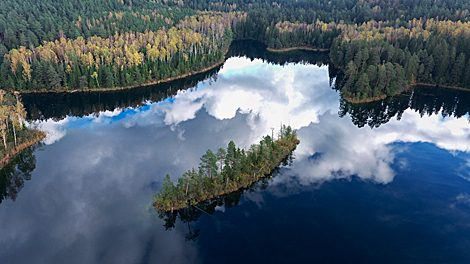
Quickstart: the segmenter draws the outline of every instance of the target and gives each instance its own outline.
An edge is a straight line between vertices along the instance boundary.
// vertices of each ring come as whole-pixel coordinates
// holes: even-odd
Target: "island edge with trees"
[[[178,178],[176,187],[168,173],[164,179],[163,187],[158,193],[154,195],[154,207],[159,210],[171,212],[185,208],[191,205],[195,205],[201,202],[245,188],[264,177],[271,174],[273,170],[289,157],[300,142],[297,138],[296,132],[289,126],[282,126],[277,140],[268,135],[263,137],[259,144],[252,144],[249,150],[241,149],[236,147],[233,141],[230,141],[226,150],[220,147],[216,153],[209,149],[200,159],[199,170],[191,169]]]

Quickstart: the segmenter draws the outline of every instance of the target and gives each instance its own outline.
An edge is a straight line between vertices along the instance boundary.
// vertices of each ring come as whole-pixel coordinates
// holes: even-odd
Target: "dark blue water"
[[[385,107],[389,116],[385,119],[377,104],[361,108],[342,105],[339,94],[330,88],[329,67],[303,63],[277,64],[271,61],[235,57],[230,59],[210,80],[198,81],[190,88],[165,87],[160,96],[151,88],[131,97],[129,90],[113,105],[114,95],[104,94],[98,98],[87,97],[86,106],[64,109],[80,100],[69,97],[64,101],[54,100],[65,107],[46,114],[45,105],[35,104],[35,116],[43,121],[31,121],[49,132],[44,145],[22,156],[10,170],[2,172],[3,199],[0,205],[0,263],[363,263],[469,263],[470,259],[470,129],[467,112],[444,118],[439,109],[429,115],[421,113],[427,106],[412,108],[395,106],[410,105],[399,100],[416,100],[418,94],[397,99]],[[247,148],[282,124],[288,124],[297,129],[300,143],[291,166],[281,168],[277,174],[245,191],[225,198],[227,204],[201,206],[207,213],[193,209],[194,213],[176,217],[173,228],[164,228],[166,223],[151,206],[152,196],[161,186],[164,175],[169,172],[174,180],[185,171],[198,166],[199,158],[209,148],[225,147],[231,139],[242,148]],[[371,129],[366,120],[382,120],[371,124],[381,124]]]
[[[414,152],[403,152],[397,155],[396,159],[406,159],[408,163],[407,168],[401,168],[395,164],[391,165],[397,174],[392,182],[385,185],[364,181],[354,176],[349,179],[329,181],[317,186],[299,187],[298,193],[285,196],[277,193],[292,192],[281,186],[271,186],[265,191],[256,193],[253,200],[248,196],[243,204],[237,208],[228,209],[223,213],[215,213],[213,217],[203,216],[196,226],[201,229],[198,248],[202,254],[205,263],[220,263],[221,258],[225,263],[238,263],[247,258],[250,263],[443,263],[466,263],[470,258],[469,248],[470,198],[468,191],[468,181],[456,175],[450,167],[455,168],[466,166],[464,161],[428,143],[395,143],[392,148],[405,148]],[[211,248],[219,248],[214,252]]]

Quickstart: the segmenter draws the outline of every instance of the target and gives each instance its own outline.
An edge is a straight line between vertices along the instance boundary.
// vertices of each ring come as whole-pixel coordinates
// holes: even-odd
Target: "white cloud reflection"
[[[37,255],[44,254],[44,263],[61,263],[76,257],[79,262],[138,263],[142,255],[148,254],[148,262],[181,263],[197,261],[197,245],[185,242],[181,235],[186,231],[180,226],[172,233],[161,229],[162,222],[152,216],[143,215],[141,205],[148,202],[167,172],[176,177],[193,166],[197,167],[201,154],[208,148],[216,149],[232,139],[241,147],[247,147],[282,124],[290,124],[298,133],[301,143],[296,151],[294,164],[269,185],[266,190],[277,196],[284,196],[300,190],[289,186],[312,185],[336,179],[350,179],[351,175],[380,184],[390,183],[395,175],[392,165],[395,161],[395,153],[402,150],[392,146],[393,142],[430,142],[451,152],[462,151],[469,152],[470,146],[468,120],[451,117],[444,119],[439,116],[422,117],[412,110],[405,111],[400,121],[393,119],[376,129],[357,128],[348,116],[338,117],[339,95],[329,87],[327,67],[319,67],[312,65],[270,65],[259,60],[252,61],[242,58],[228,59],[214,83],[200,83],[196,89],[178,92],[173,98],[134,109],[117,109],[79,118],[70,116],[60,121],[48,120],[38,123],[49,134],[44,143],[51,145],[39,154],[33,177],[34,184],[26,184],[16,203],[21,206],[12,206],[13,201],[5,201],[0,208],[0,222],[3,227],[0,242],[4,247],[0,254],[24,263],[37,261]],[[264,204],[264,196],[257,192],[244,195],[260,207]],[[456,203],[468,204],[469,194],[463,193],[456,197]],[[406,167],[407,160],[399,160],[398,166]],[[39,251],[37,241],[46,241],[38,245],[43,247]],[[224,211],[226,207],[217,207],[217,211]],[[141,252],[150,246],[149,252]]]
[[[118,110],[100,113],[96,116],[88,116],[83,119],[92,119],[94,123],[121,122],[124,127],[129,128],[136,126],[170,126],[180,142],[186,139],[184,128],[180,128],[180,124],[195,119],[199,111],[204,111],[218,120],[229,122],[238,114],[243,115],[251,131],[244,131],[245,140],[236,144],[245,147],[258,141],[263,135],[272,133],[270,128],[279,128],[280,124],[288,124],[297,129],[301,143],[296,152],[296,158],[290,174],[298,176],[301,185],[341,178],[348,178],[353,174],[363,179],[385,184],[392,181],[395,174],[391,166],[394,161],[394,149],[389,144],[396,142],[429,142],[449,151],[470,151],[470,132],[467,120],[449,117],[445,119],[436,115],[423,117],[411,110],[404,111],[401,121],[393,119],[376,129],[358,128],[352,123],[349,117],[339,118],[337,112],[339,108],[339,95],[329,87],[328,70],[326,66],[318,67],[314,65],[288,64],[284,66],[270,65],[258,59],[251,61],[245,58],[232,58],[227,60],[219,74],[217,81],[209,83],[199,83],[196,89],[179,91],[173,98],[149,105],[141,109]],[[54,143],[66,134],[67,127],[78,121],[71,122],[69,117],[59,122],[46,121],[41,125],[48,133],[46,144]],[[280,178],[274,182],[284,181]],[[402,160],[401,164],[407,163]]]
[[[69,122],[70,121],[68,117],[57,122],[51,119],[44,120],[46,121],[37,122],[33,125],[46,132],[46,137],[47,138],[43,139],[43,143],[47,145],[50,145],[58,141],[66,135],[66,132],[65,127]]]

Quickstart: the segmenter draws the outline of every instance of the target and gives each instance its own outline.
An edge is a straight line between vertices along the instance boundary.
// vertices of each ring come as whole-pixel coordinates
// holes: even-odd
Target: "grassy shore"
[[[372,102],[382,100],[388,97],[386,96],[388,95],[380,95],[382,96],[370,97],[359,99],[357,98],[343,97],[344,101],[345,100],[349,103],[355,104],[359,104]]]

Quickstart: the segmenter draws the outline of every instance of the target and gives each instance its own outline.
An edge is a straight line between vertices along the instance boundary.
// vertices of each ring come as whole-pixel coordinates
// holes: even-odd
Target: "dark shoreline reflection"
[[[329,52],[322,52],[306,50],[294,50],[286,52],[271,52],[266,49],[267,46],[258,42],[250,40],[233,41],[225,58],[236,57],[241,57],[245,56],[251,60],[257,59],[261,59],[265,62],[272,64],[284,66],[289,63],[306,63],[320,66],[329,64]]]
[[[218,73],[223,66],[219,66],[206,72],[185,78],[161,84],[120,91],[37,94],[26,94],[22,96],[29,120],[43,120],[48,119],[59,120],[69,116],[76,116],[80,117],[92,114],[97,114],[101,111],[111,111],[118,109],[141,107],[149,102],[158,102],[164,99],[173,97],[178,91],[193,88],[200,82],[206,81],[210,83],[217,81]],[[340,118],[349,113],[354,124],[359,127],[367,125],[372,128],[376,128],[388,122],[394,117],[399,120],[406,109],[410,108],[417,111],[422,115],[442,114],[443,117],[452,116],[459,118],[470,112],[470,92],[459,90],[422,86],[418,86],[412,91],[400,95],[375,102],[360,104],[350,104],[340,97],[340,107],[338,111]],[[311,64],[319,66],[328,65],[330,85],[335,90],[339,90],[343,82],[342,72],[330,64],[328,52],[319,52],[304,50],[295,50],[287,52],[271,52],[267,50],[265,45],[256,41],[245,40],[233,42],[227,54],[227,58],[236,56],[249,58],[250,60],[261,59],[265,62],[277,65],[285,65],[289,63],[296,63]]]
[[[217,82],[218,74],[223,65],[214,68],[206,72],[160,84],[119,91],[93,92],[59,93],[37,94],[26,94],[22,95],[24,105],[28,113],[28,120],[45,120],[51,118],[54,120],[59,120],[69,116],[76,116],[81,117],[87,115],[99,113],[101,111],[112,111],[115,109],[121,109],[139,107],[144,105],[148,102],[159,102],[166,98],[172,98],[179,90],[186,90],[194,87],[200,82]],[[258,42],[252,41],[233,41],[226,58],[237,56],[241,57],[245,56],[252,60],[257,59],[261,59],[271,64],[281,65],[285,65],[289,63],[295,63],[314,64],[320,66],[328,63],[328,53],[300,50],[280,53],[267,51],[266,46]]]
[[[23,102],[28,113],[28,120],[43,120],[51,118],[55,120],[59,120],[69,116],[76,116],[81,117],[85,115],[96,114],[102,111],[112,111],[115,109],[123,109],[131,107],[141,107],[148,102],[157,102],[175,95],[179,90],[192,88],[202,81],[212,82],[217,80],[217,74],[222,66],[218,66],[206,72],[180,79],[155,85],[117,91],[95,92],[59,93],[37,94],[26,94],[22,95]]]
[[[428,116],[441,114],[443,118],[451,116],[457,118],[465,117],[470,111],[470,91],[422,86],[418,86],[413,91],[375,102],[360,104],[351,104],[342,99],[340,105],[339,116],[343,117],[348,113],[351,117],[352,121],[356,126],[361,127],[367,125],[372,128],[376,128],[387,123],[394,117],[400,120],[404,112],[409,108],[417,112],[422,116],[426,115]]]
[[[164,223],[165,230],[169,231],[175,228],[177,219],[188,226],[188,232],[184,234],[186,241],[196,241],[199,236],[201,230],[197,229],[191,228],[191,223],[196,223],[201,216],[205,214],[211,216],[216,212],[218,207],[225,207],[230,208],[238,206],[241,198],[243,197],[244,193],[251,193],[260,190],[265,190],[269,185],[270,180],[278,175],[280,171],[280,167],[276,167],[271,175],[267,176],[252,184],[248,187],[228,194],[217,197],[190,207],[172,212],[157,211],[159,218],[164,220],[165,224]],[[283,162],[282,165],[289,166],[293,163],[294,156],[292,152]]]
[[[34,154],[35,150],[41,146],[40,143],[26,149],[19,154],[15,157],[7,164],[0,171],[0,205],[4,199],[10,199],[15,201],[19,193],[24,186],[25,182],[31,180],[31,174],[36,167],[36,158]]]

